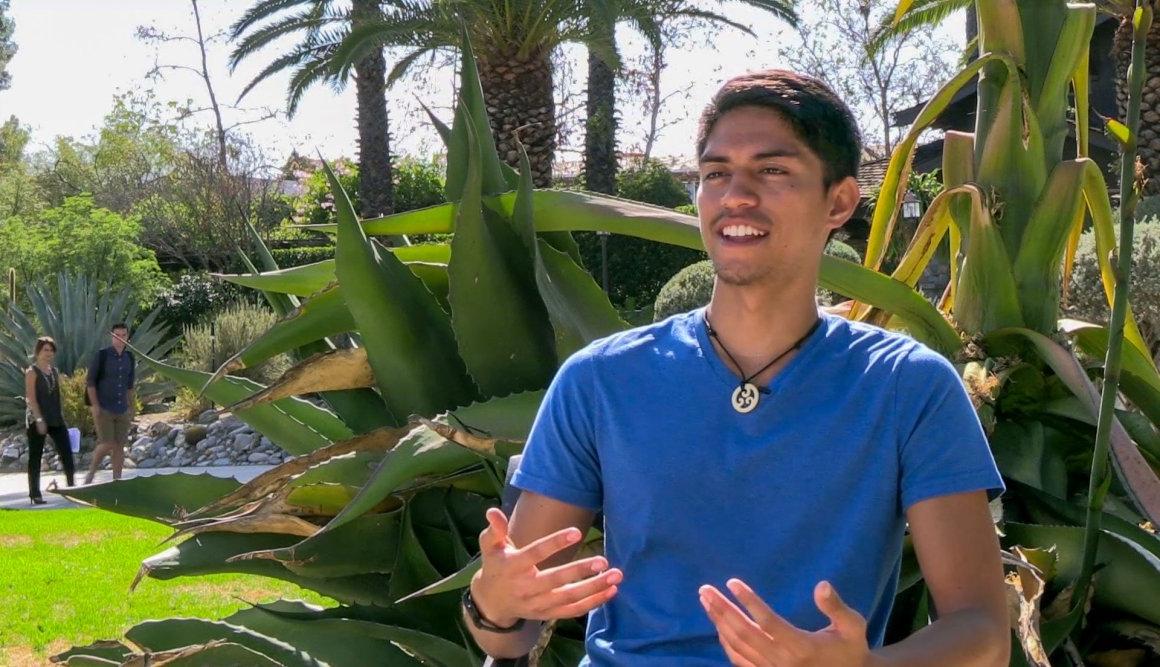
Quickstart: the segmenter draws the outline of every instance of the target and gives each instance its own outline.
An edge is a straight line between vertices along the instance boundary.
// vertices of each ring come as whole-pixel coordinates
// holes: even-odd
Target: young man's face
[[[113,345],[124,345],[129,339],[129,337],[127,329],[118,328],[111,331],[111,340]]]
[[[797,137],[791,125],[775,111],[764,107],[746,106],[730,110],[717,120],[699,157],[701,185],[697,201],[703,241],[720,280],[728,285],[746,286],[808,279],[815,281],[818,263],[830,231],[844,224],[858,202],[858,188],[852,177],[826,188],[823,183],[823,165],[820,158]]]

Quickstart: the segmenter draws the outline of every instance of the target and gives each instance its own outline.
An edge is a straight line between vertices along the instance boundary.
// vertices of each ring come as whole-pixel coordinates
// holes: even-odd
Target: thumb
[[[486,513],[486,517],[488,524],[488,530],[493,543],[492,545],[494,549],[503,549],[506,545],[508,541],[508,520],[503,511],[498,508],[489,508]]]
[[[821,581],[815,588],[814,594],[815,602],[819,610],[830,620],[832,625],[843,635],[864,635],[866,623],[864,618],[857,611],[846,605],[832,585],[827,581]]]

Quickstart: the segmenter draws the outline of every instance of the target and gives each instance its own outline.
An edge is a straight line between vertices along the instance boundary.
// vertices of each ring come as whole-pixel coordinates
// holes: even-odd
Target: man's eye
[[[762,169],[762,173],[772,174],[776,175],[785,174],[786,172],[782,169],[778,167],[766,167]]]
[[[723,176],[723,172],[717,171],[713,171],[715,172],[710,172],[703,175],[702,178],[704,180],[711,180]]]

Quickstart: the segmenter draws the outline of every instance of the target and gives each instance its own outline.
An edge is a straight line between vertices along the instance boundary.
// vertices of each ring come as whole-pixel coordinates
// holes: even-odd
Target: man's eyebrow
[[[758,153],[751,156],[752,160],[758,161],[773,158],[781,158],[786,157],[795,158],[801,156],[801,152],[793,148],[777,148]],[[698,162],[702,164],[707,163],[721,163],[726,164],[732,161],[728,157],[721,155],[705,154],[700,157]]]

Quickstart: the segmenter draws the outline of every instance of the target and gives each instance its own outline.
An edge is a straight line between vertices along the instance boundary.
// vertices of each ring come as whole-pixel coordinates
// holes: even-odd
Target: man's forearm
[[[1006,667],[1009,662],[1010,645],[1009,628],[1005,625],[1000,626],[994,617],[981,610],[970,609],[949,614],[902,641],[882,648],[873,652],[869,667],[925,667],[938,664],[942,667]]]
[[[99,405],[96,386],[89,385],[85,388],[89,397],[91,405],[90,407],[95,410],[99,408]]]

